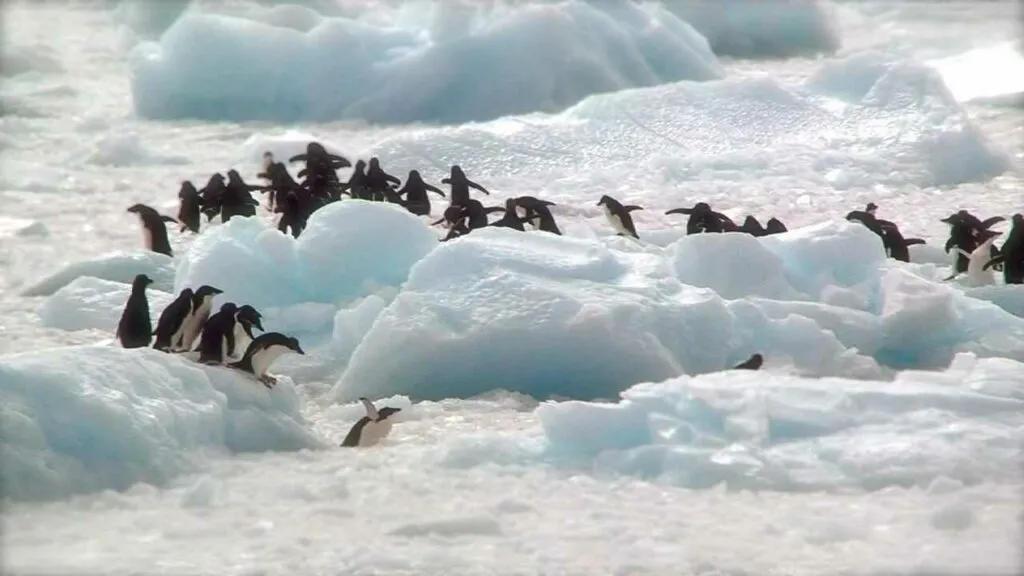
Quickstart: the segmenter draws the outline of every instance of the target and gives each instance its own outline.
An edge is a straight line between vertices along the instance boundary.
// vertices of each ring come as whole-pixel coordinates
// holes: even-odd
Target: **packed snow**
[[[1024,292],[1020,286],[951,280],[943,217],[963,207],[984,218],[1024,211],[1015,3],[806,2],[524,2],[100,1],[89,4],[5,3],[0,130],[0,475],[4,503],[2,563],[4,573],[294,574],[629,574],[1018,573],[1024,439]],[[549,199],[564,236],[491,228],[439,244],[440,198],[427,218],[388,204],[346,200],[317,211],[298,240],[277,231],[271,214],[205,223],[197,236],[169,227],[174,258],[143,251],[136,218],[124,209],[139,201],[174,215],[178,183],[234,168],[252,182],[266,150],[284,161],[312,140],[351,159],[374,157],[401,179],[413,168],[435,186],[456,162],[492,192],[485,206],[526,194]],[[271,390],[239,370],[201,365],[186,355],[119,348],[113,336],[134,277],[141,272],[156,281],[146,290],[153,322],[181,289],[207,283],[225,291],[214,301],[254,305],[266,329],[297,337],[307,354],[282,357],[269,368],[280,382]],[[759,238],[742,234],[685,235],[685,220],[664,211],[704,200],[733,219],[780,217],[790,232]],[[907,236],[925,238],[906,264],[886,257],[877,236],[842,216],[871,202]],[[360,397],[401,409],[390,437],[371,449],[338,447],[363,412]],[[604,193],[645,209],[634,213],[640,240],[614,236],[596,200]],[[760,371],[729,370],[756,351],[767,359]]]

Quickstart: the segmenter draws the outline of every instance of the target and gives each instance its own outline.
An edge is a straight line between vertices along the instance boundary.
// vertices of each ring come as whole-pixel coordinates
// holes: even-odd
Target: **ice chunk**
[[[146,274],[155,282],[150,286],[157,290],[167,291],[171,289],[174,276],[173,258],[151,251],[125,253],[119,252],[89,260],[72,263],[23,290],[22,296],[49,296],[78,277],[89,276],[110,281],[130,284],[137,274]]]
[[[37,351],[0,357],[0,406],[4,420],[2,478],[6,496],[16,499],[47,499],[106,489],[122,490],[139,481],[160,485],[179,473],[195,470],[205,450],[237,452],[302,449],[322,446],[306,425],[300,413],[299,398],[293,386],[283,381],[271,392],[252,379],[223,367],[204,367],[179,357],[149,349],[127,350],[115,347],[82,346]]]

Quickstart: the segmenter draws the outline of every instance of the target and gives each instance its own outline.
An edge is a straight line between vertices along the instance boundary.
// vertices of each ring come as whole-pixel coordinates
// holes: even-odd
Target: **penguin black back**
[[[155,336],[153,347],[158,350],[166,351],[176,344],[175,339],[183,329],[185,321],[191,312],[194,293],[192,289],[186,288],[161,312],[154,335]]]
[[[130,295],[127,300],[117,327],[116,337],[124,348],[136,348],[147,347],[151,342],[153,330],[148,301],[145,290],[153,282],[146,274],[137,274],[133,281]]]
[[[200,354],[199,362],[206,364],[222,364],[229,351],[234,349],[234,338],[235,314],[238,308],[234,303],[229,302],[222,305],[219,311],[210,316],[203,327],[198,350]]]
[[[149,250],[169,256],[173,256],[169,241],[165,222],[173,219],[161,215],[153,208],[144,204],[138,203],[128,207],[127,212],[134,213],[139,217],[143,231],[145,247]]]

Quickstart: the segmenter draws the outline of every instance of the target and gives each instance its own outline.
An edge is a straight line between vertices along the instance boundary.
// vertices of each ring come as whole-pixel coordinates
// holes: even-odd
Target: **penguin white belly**
[[[390,434],[392,427],[392,422],[390,418],[379,421],[370,421],[362,429],[358,445],[362,447],[367,447],[377,445]]]
[[[153,250],[153,236],[152,232],[146,225],[143,219],[140,216],[139,221],[141,227],[142,237],[144,247],[148,250]]]
[[[607,208],[605,208],[605,214],[608,221],[611,226],[616,233],[627,235],[631,235],[629,231],[625,227],[619,216],[614,214]]]
[[[251,358],[251,362],[254,374],[258,377],[266,375],[269,368],[276,359],[286,352],[292,351],[285,346],[273,345],[253,354]]]
[[[242,357],[251,341],[249,337],[241,323],[236,321],[234,331],[235,348],[233,357],[238,358]]]
[[[182,342],[181,350],[191,350],[198,336],[203,324],[208,317],[212,308],[212,298],[205,298],[195,313],[187,317]]]
[[[182,342],[188,321],[191,315],[191,312],[189,312],[172,334],[169,343],[170,350],[174,351],[182,348]]]
[[[989,261],[991,249],[991,243],[984,243],[976,249],[970,254],[967,270],[968,283],[973,287],[977,287],[995,284],[995,277],[993,269],[983,270],[984,265]]]

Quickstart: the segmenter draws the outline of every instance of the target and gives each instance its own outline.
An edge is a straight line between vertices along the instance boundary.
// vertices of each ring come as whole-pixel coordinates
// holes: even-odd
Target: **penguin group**
[[[153,282],[146,274],[137,274],[134,280],[117,327],[116,336],[123,349],[150,347],[168,353],[198,353],[197,362],[207,365],[221,365],[248,373],[271,389],[276,383],[276,379],[267,373],[267,369],[281,355],[287,353],[305,354],[297,339],[277,332],[267,332],[254,337],[253,330],[263,331],[261,314],[253,307],[247,304],[239,306],[233,302],[225,302],[213,313],[213,299],[223,291],[209,285],[182,289],[178,295],[160,314],[155,330],[153,329],[146,289]]]

